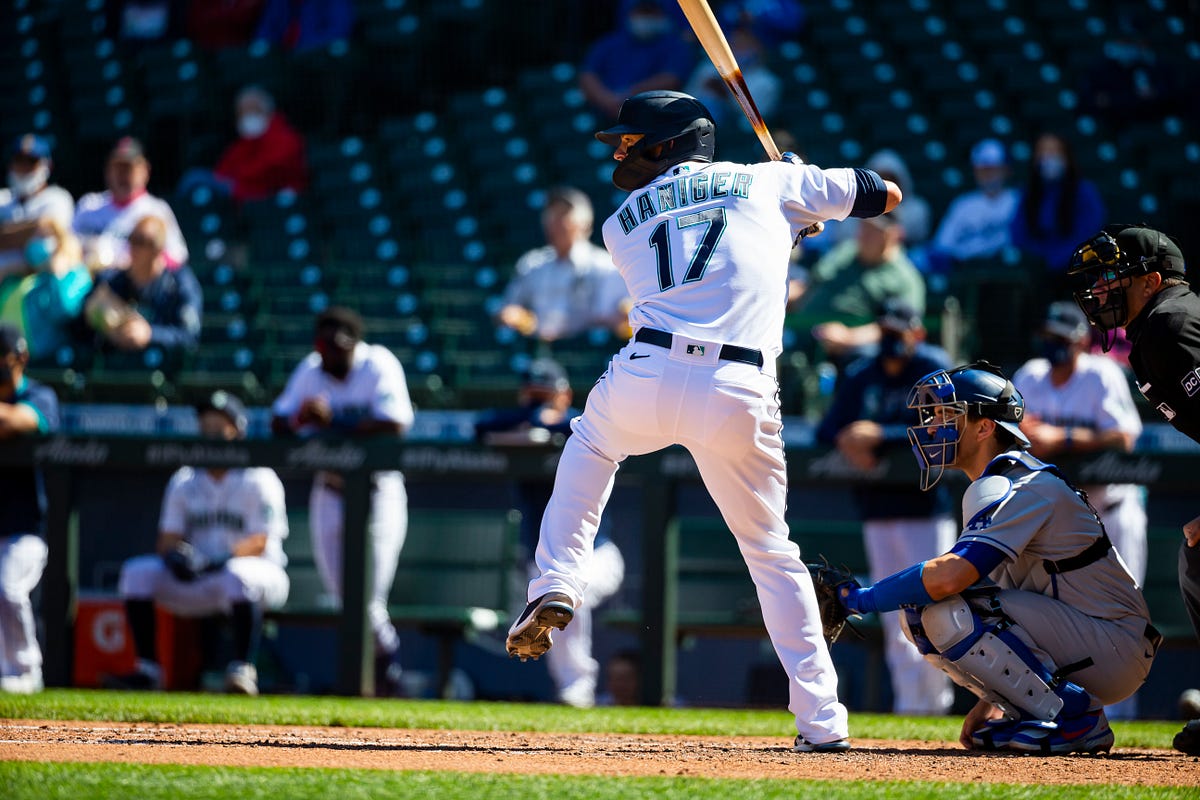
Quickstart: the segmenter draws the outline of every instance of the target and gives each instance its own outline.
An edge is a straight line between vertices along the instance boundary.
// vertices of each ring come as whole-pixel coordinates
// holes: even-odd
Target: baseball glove
[[[824,636],[829,644],[835,643],[847,625],[847,619],[850,614],[839,598],[839,588],[849,584],[859,586],[852,573],[845,567],[840,568],[830,565],[828,561],[822,557],[821,563],[805,563],[812,577],[817,597]]]

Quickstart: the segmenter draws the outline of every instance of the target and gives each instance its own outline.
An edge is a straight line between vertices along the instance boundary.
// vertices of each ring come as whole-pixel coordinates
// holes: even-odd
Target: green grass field
[[[1197,798],[1197,788],[1102,786],[1039,786],[967,783],[902,782],[742,781],[695,778],[617,778],[324,769],[191,767],[112,764],[48,764],[0,760],[0,796],[3,800],[113,798],[195,800],[206,798],[279,798],[335,797],[339,800],[388,797],[487,798],[607,798],[654,797],[722,800],[765,797],[820,797],[824,800],[883,798],[904,800],[952,794],[962,800],[981,798]],[[789,716],[784,711],[602,708],[583,711],[554,706],[479,702],[391,701],[340,698],[276,696],[245,698],[220,695],[112,693],[82,690],[53,690],[32,697],[0,696],[0,719],[105,720],[135,722],[255,724],[479,730],[593,732],[735,736],[777,736],[786,742],[793,730]],[[956,739],[960,720],[853,714],[852,735],[863,738],[944,741]],[[1169,748],[1177,722],[1131,722],[1114,724],[1119,746]]]

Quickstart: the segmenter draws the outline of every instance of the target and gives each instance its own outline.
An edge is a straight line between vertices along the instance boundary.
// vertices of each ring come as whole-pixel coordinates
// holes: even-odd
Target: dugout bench
[[[394,626],[419,630],[438,642],[437,683],[441,696],[447,696],[459,641],[472,641],[478,634],[492,632],[507,624],[513,612],[514,592],[519,577],[518,540],[521,517],[519,511],[453,510],[409,508],[407,531],[387,607]],[[335,625],[339,622],[336,600],[326,594],[314,560],[306,513],[291,512],[293,527],[285,543],[291,587],[286,605],[265,613],[264,618],[278,624]]]

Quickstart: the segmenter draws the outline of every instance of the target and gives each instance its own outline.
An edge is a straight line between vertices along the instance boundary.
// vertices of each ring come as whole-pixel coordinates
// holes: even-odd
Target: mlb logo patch
[[[704,345],[688,344],[685,352],[689,355],[703,356],[705,353],[705,349]]]
[[[1194,397],[1200,390],[1200,369],[1196,369],[1184,376],[1181,382],[1181,386],[1188,397]]]
[[[1168,422],[1173,420],[1177,414],[1167,403],[1160,403],[1156,408],[1159,412]]]

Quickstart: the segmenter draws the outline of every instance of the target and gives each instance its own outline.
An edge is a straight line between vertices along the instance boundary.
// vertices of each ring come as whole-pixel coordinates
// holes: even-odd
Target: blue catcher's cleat
[[[1011,750],[1046,755],[1059,755],[1071,753],[1093,753],[1108,752],[1113,746],[1115,739],[1102,708],[1076,717],[1058,719],[1054,722],[1026,722],[1012,737],[1007,747]]]

